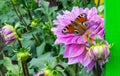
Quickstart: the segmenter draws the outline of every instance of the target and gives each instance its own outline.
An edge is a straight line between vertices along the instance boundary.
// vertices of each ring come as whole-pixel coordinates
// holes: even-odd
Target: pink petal
[[[105,33],[104,29],[103,29],[99,31],[98,35],[102,36],[103,37]]]
[[[94,65],[95,65],[95,61],[91,61],[91,63],[87,66],[87,70],[88,72],[93,69]]]
[[[72,44],[76,43],[80,44],[84,44],[85,41],[82,37],[81,35],[81,37],[77,36],[76,36],[73,34],[68,35],[70,34],[66,35],[62,35],[64,34],[60,35],[62,36],[64,37],[58,37],[61,36],[59,35],[56,40],[55,43],[56,44]]]
[[[80,9],[77,7],[73,7],[72,11],[71,11],[75,18],[79,15],[80,15]]]
[[[90,11],[89,8],[85,8],[84,11],[84,13],[88,13]]]
[[[74,64],[79,62],[82,56],[80,54],[80,56],[69,58],[68,59],[68,64]]]
[[[88,66],[91,62],[92,61],[90,57],[88,56],[85,55],[87,54],[84,54],[82,59],[81,63],[84,67]]]
[[[93,7],[91,10],[92,14],[97,15],[97,11],[96,7]]]
[[[69,58],[79,56],[82,54],[85,49],[84,45],[80,44],[68,44],[70,45],[66,45],[65,53],[64,54],[64,58],[68,58],[67,57]]]

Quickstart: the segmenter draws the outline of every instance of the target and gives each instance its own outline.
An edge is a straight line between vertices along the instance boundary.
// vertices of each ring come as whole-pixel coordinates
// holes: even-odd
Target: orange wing
[[[74,33],[74,25],[72,23],[70,24],[63,29],[62,32],[65,34],[70,33]]]
[[[87,20],[87,14],[83,13],[79,15],[75,20],[76,21],[71,21],[71,24],[70,24],[63,29],[62,32],[65,34],[72,33],[76,35],[82,35],[88,28],[89,27],[85,24],[84,24]]]
[[[79,23],[75,21],[71,21],[72,23],[73,25],[74,23],[74,34],[77,35],[81,35],[85,33],[85,32],[89,27],[85,22],[81,23]]]
[[[87,20],[87,14],[83,13],[79,15],[75,20],[75,21],[80,23],[81,22],[86,22]]]

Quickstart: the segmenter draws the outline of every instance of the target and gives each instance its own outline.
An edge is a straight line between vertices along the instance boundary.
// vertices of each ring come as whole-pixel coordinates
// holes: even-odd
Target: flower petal
[[[68,64],[74,64],[79,62],[82,57],[81,54],[80,56],[68,58]]]
[[[87,66],[87,70],[88,72],[93,69],[94,65],[95,65],[95,61],[92,60],[90,64]]]
[[[66,45],[65,53],[64,54],[64,58],[68,58],[80,56],[83,52],[85,50],[85,46],[81,44],[68,44],[70,45]]]
[[[89,56],[85,56],[87,55],[85,54],[82,59],[82,60],[81,64],[85,67],[89,65],[91,62],[92,61],[90,57]]]

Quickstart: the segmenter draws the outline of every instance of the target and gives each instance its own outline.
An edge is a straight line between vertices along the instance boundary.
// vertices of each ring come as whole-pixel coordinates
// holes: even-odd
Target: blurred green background
[[[119,72],[120,68],[120,37],[119,39],[120,35],[120,28],[119,24],[120,26],[119,19],[120,21],[119,17],[120,18],[119,12],[120,13],[118,9],[119,9],[119,3],[120,1],[118,0],[113,0],[115,1],[111,0],[105,0],[105,28],[106,32],[105,36],[106,40],[108,40],[109,43],[113,44],[113,45],[110,52],[111,52],[110,60],[109,61],[106,65],[105,72],[105,76],[120,76],[120,70]]]

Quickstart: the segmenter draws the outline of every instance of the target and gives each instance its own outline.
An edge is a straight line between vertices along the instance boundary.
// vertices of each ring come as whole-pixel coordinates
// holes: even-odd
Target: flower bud
[[[87,48],[88,52],[88,55],[94,60],[104,60],[109,57],[110,53],[109,48],[111,47],[109,45],[103,44],[101,44],[97,45],[99,44],[92,46],[89,48]]]
[[[36,27],[37,26],[37,22],[33,21],[32,20],[31,27]]]
[[[32,55],[28,53],[30,52],[25,51],[27,52],[18,52],[17,55],[17,59],[23,61],[27,60],[27,59]]]
[[[42,76],[40,75],[47,76],[53,76],[52,71],[50,69],[46,68],[44,70],[39,72],[36,74],[33,75],[36,76]]]
[[[98,8],[98,12],[101,13],[104,11],[104,5],[100,5]]]
[[[52,72],[50,72],[52,71],[48,69],[44,69],[44,76],[53,76]]]
[[[6,25],[4,26],[0,29],[1,35],[3,35],[4,41],[5,39],[5,44],[9,44],[15,41],[18,37],[18,36],[14,28],[12,28],[14,27],[8,24],[4,24]]]

